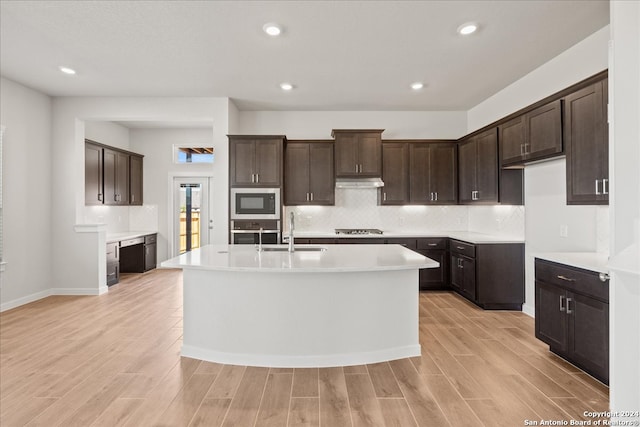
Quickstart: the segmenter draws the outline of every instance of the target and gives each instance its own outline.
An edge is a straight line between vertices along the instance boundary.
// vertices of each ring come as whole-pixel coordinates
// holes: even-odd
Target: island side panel
[[[418,332],[418,269],[363,272],[295,273],[291,272],[239,272],[184,269],[184,337],[182,355],[214,362],[256,366],[285,367],[311,367],[342,366],[378,362],[420,355]]]

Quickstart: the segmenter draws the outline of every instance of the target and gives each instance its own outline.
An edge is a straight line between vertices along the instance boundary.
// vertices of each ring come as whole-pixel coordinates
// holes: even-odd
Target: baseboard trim
[[[94,296],[101,295],[107,292],[108,288],[105,286],[99,289],[87,288],[52,288],[9,301],[0,305],[0,312],[2,312],[34,302],[53,295],[72,296]]]
[[[531,306],[527,304],[523,304],[522,308],[522,312],[533,318],[535,318],[535,307]]]
[[[52,289],[47,289],[47,290],[39,292],[9,301],[0,305],[0,312],[2,312],[42,299],[47,297],[53,295]]]

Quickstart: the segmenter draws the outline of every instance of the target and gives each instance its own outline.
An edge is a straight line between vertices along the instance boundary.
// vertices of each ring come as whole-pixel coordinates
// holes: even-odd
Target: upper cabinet
[[[282,164],[284,136],[263,136],[229,135],[230,181],[230,186],[235,187],[280,187],[282,183],[283,168]]]
[[[566,149],[567,204],[608,204],[609,196],[608,157],[608,125],[607,121],[608,85],[609,80],[605,79],[565,97],[564,132]]]
[[[336,177],[381,177],[382,173],[382,153],[381,134],[384,130],[340,130],[334,129],[331,134],[335,139],[335,171]]]
[[[409,200],[409,144],[405,142],[390,142],[382,144],[382,179],[385,185],[380,189],[379,198],[379,204],[384,205],[401,205],[408,204]]]
[[[562,100],[556,100],[517,117],[499,126],[499,134],[500,156],[502,166],[514,166],[563,154],[562,125]]]
[[[445,143],[416,143],[410,144],[409,156],[410,160],[410,204],[457,204],[457,172],[456,143]]]
[[[143,159],[142,155],[107,146],[90,140],[85,140],[85,205],[142,205],[143,201],[142,188]]]
[[[289,206],[296,205],[333,205],[335,201],[334,162],[334,141],[288,141],[285,148],[284,195],[284,204]]]
[[[459,198],[461,204],[494,204],[499,202],[499,176],[497,134],[497,128],[492,128],[486,131],[466,139],[459,144],[458,153],[459,183]]]

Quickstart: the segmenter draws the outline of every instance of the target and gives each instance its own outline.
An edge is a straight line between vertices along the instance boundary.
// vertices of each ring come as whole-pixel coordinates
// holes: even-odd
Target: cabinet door
[[[255,141],[251,140],[230,141],[230,185],[235,186],[249,186],[253,185],[255,180],[254,176],[255,172]]]
[[[464,295],[470,299],[475,301],[476,297],[476,283],[475,264],[475,260],[463,257],[460,257],[461,261],[463,273],[463,280],[462,280],[460,292]]]
[[[410,175],[409,190],[410,188],[409,201],[413,204],[426,204],[431,201],[432,196],[431,194],[429,180],[430,154],[430,149],[428,144],[410,144],[409,167]]]
[[[440,250],[418,250],[419,253],[440,263],[439,268],[427,268],[419,270],[419,281],[421,290],[436,289],[440,289],[447,288],[448,257],[446,251]]]
[[[408,144],[404,143],[386,143],[382,145],[382,157],[383,161],[382,172],[382,179],[385,186],[381,189],[382,197],[379,204],[386,205],[402,205],[407,203],[409,199],[409,171]]]
[[[109,205],[117,205],[117,191],[116,187],[117,175],[117,154],[114,150],[103,149],[103,162],[104,196],[104,204]]]
[[[311,195],[311,204],[316,205],[335,205],[335,199],[334,159],[334,143],[311,143],[309,150],[309,191]]]
[[[497,203],[499,199],[498,194],[498,173],[499,169],[497,153],[497,133],[496,129],[492,129],[476,136],[477,152],[477,158],[476,162],[477,166],[476,175],[477,185],[475,190],[478,191],[477,196],[477,202],[481,202],[486,203],[490,202]]]
[[[476,189],[476,159],[477,145],[475,139],[471,139],[461,143],[458,147],[458,156],[459,198],[461,203],[470,203],[473,199],[473,193]]]
[[[363,133],[358,135],[358,152],[359,174],[361,176],[381,177],[382,172],[382,166],[381,162],[382,156],[382,151],[380,134]]]
[[[261,186],[270,186],[277,187],[281,185],[281,174],[282,140],[279,139],[267,140],[257,140],[255,143],[255,183]]]
[[[141,156],[137,156],[131,155],[129,160],[130,174],[130,192],[129,199],[131,205],[143,205],[143,159]]]
[[[308,143],[290,143],[286,145],[285,154],[285,170],[284,205],[302,205],[309,204],[310,199],[309,194],[310,172],[309,153],[310,149]]]
[[[582,366],[603,381],[608,382],[609,364],[609,304],[579,294],[567,293],[567,308],[569,328],[568,340],[570,357],[578,364]]]
[[[116,169],[115,173],[116,177],[115,188],[117,200],[115,204],[120,205],[129,205],[129,160],[130,156],[128,154],[120,152],[116,152]]]
[[[525,115],[517,117],[504,124],[499,126],[499,135],[500,157],[502,165],[510,165],[522,163],[525,158]]]
[[[537,338],[548,344],[555,351],[566,354],[568,341],[567,332],[566,297],[565,291],[555,286],[539,281],[535,281],[535,334]]]
[[[336,134],[335,139],[335,159],[336,177],[352,177],[358,175],[358,137],[356,134],[349,133],[345,134]]]
[[[450,255],[450,283],[452,288],[458,292],[462,289],[464,281],[463,258],[455,255]]]
[[[157,252],[156,243],[146,244],[144,247],[145,252],[144,257],[144,271],[148,271],[152,269],[156,268],[156,261],[157,255],[156,257]]]
[[[602,180],[608,179],[608,139],[606,123],[606,111],[603,93],[603,82],[599,82],[593,85],[569,95],[565,99],[565,131],[566,155],[567,190],[567,204],[608,204],[608,184]]]
[[[431,204],[457,204],[457,175],[456,144],[433,144],[430,148],[430,153],[428,165],[430,193],[434,193],[434,199]]]
[[[562,137],[562,104],[560,99],[533,110],[526,114],[527,126],[527,137],[525,141],[525,152],[528,160],[536,160],[556,155],[561,154],[563,150]]]
[[[85,143],[85,205],[99,205],[103,204],[104,197],[103,190],[103,151],[102,147],[87,143]]]

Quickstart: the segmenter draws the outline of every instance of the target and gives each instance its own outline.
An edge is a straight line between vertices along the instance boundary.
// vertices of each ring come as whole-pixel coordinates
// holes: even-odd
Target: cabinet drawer
[[[609,301],[609,280],[601,281],[598,273],[548,261],[536,258],[535,263],[535,274],[536,280],[556,285],[571,291],[595,298],[605,302]]]
[[[121,248],[138,244],[142,244],[146,241],[144,237],[140,237],[138,238],[137,238],[125,240],[120,241],[120,246]]]
[[[475,258],[475,245],[464,242],[458,240],[450,239],[450,251],[451,253],[463,255],[471,258]]]
[[[144,237],[144,243],[147,244],[156,243],[157,239],[157,234],[151,234],[153,235],[148,235]]]
[[[386,239],[386,244],[398,244],[403,246],[409,249],[414,250],[417,248],[416,241],[416,239],[396,238]]]
[[[447,238],[422,238],[417,240],[417,249],[434,250],[446,250],[446,244]]]

